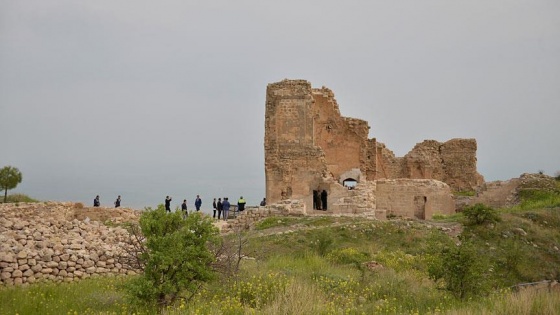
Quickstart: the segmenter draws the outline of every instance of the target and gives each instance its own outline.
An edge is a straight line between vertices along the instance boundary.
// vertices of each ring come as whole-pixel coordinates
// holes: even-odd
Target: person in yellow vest
[[[242,195],[238,201],[238,211],[244,211],[245,209],[246,202],[243,198],[243,197]]]

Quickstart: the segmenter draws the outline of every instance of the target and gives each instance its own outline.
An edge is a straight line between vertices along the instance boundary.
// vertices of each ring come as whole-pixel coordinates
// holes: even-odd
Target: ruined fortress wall
[[[404,158],[403,173],[405,178],[431,178],[446,182],[454,191],[471,190],[475,190],[479,186],[483,184],[483,177],[477,172],[476,163],[476,155],[477,145],[475,139],[453,139],[443,143],[432,140],[426,140],[416,145]]]
[[[267,88],[265,128],[265,159],[266,193],[267,200],[271,203],[286,199],[308,196],[313,188],[310,188],[319,184],[323,175],[327,173],[323,150],[314,145],[314,136],[313,101],[310,82],[302,80],[295,80],[269,84]]]
[[[444,165],[445,176],[443,181],[447,183],[457,191],[470,190],[474,190],[484,183],[484,179],[477,171],[477,160],[476,155],[477,147],[477,143],[475,139],[452,139],[442,144],[441,151],[442,162]]]
[[[455,212],[454,202],[452,196],[450,187],[446,184],[437,180],[421,179],[390,179],[386,180],[377,180],[376,195],[377,209],[386,211],[387,215],[392,215],[422,219],[431,219],[434,214],[451,214]]]
[[[324,87],[320,89],[313,89],[312,94],[314,101],[313,105],[314,117],[314,144],[322,149],[324,153],[328,171],[335,178],[339,178],[343,172],[353,169],[366,169],[367,161],[367,146],[369,127],[366,121],[341,116],[338,105],[331,90]]]
[[[403,169],[403,158],[399,158],[395,156],[393,152],[386,147],[384,143],[376,142],[375,153],[376,167],[373,178],[368,176],[368,180],[385,179],[400,178],[404,178]]]
[[[312,192],[326,190],[334,200],[350,200],[354,193],[345,190],[339,183],[352,174],[361,174],[358,182],[391,179],[433,179],[447,183],[446,187],[430,184],[412,185],[407,181],[381,184],[381,193],[391,192],[403,196],[402,200],[394,200],[388,197],[381,200],[396,213],[405,212],[421,207],[424,215],[430,215],[431,211],[449,211],[447,190],[473,190],[484,182],[476,168],[476,141],[472,139],[453,139],[444,143],[428,140],[418,144],[404,157],[398,157],[382,143],[374,139],[368,139],[369,127],[366,121],[341,116],[338,105],[331,90],[327,88],[313,89],[310,83],[304,80],[286,80],[268,85],[266,99],[265,140],[266,199],[272,204],[281,200],[296,199],[302,200],[308,210],[313,211]],[[347,201],[335,203],[336,207],[330,207],[329,212],[342,213],[349,211],[349,207],[360,203]],[[439,188],[443,189],[440,195],[435,191]],[[424,194],[427,199],[423,201]]]

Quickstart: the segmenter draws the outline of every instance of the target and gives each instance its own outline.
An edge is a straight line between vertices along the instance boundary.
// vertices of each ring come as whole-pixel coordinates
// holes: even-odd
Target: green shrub
[[[194,213],[183,219],[181,212],[167,213],[161,205],[157,210],[147,209],[142,215],[139,223],[143,234],[146,238],[146,250],[140,257],[145,272],[139,277],[130,282],[127,288],[130,295],[149,304],[155,302],[162,306],[171,304],[179,298],[191,298],[197,291],[203,283],[213,278],[213,273],[211,265],[215,258],[206,245],[210,242],[217,242],[218,231],[213,225],[211,218],[198,213]]]
[[[475,225],[479,225],[485,223],[490,223],[499,221],[499,217],[496,211],[492,208],[480,203],[465,208],[462,212],[467,220],[467,224]]]
[[[432,257],[428,267],[429,277],[438,283],[442,284],[445,289],[449,291],[459,299],[463,300],[469,297],[484,295],[490,291],[490,287],[489,272],[491,268],[488,262],[478,253],[474,244],[469,241],[463,241],[460,245],[444,247],[441,251],[438,257]]]

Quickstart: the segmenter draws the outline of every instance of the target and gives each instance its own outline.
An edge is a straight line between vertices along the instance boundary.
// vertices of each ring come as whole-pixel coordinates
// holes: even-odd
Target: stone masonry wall
[[[313,132],[313,102],[311,86],[307,81],[296,80],[294,81],[284,81],[268,85],[267,92],[265,127],[265,160],[266,198],[269,203],[275,203],[281,200],[300,198],[308,195],[311,190],[321,182],[321,178],[327,174],[327,170],[323,151],[314,145]]]
[[[87,218],[79,220],[80,213],[89,211],[94,208],[76,208],[74,203],[66,203],[48,202],[40,203],[4,204],[0,205],[0,283],[17,285],[45,280],[62,282],[66,282],[98,275],[136,274],[136,270],[120,263],[118,258],[121,254],[129,233],[121,227],[109,227]],[[137,220],[137,215],[133,209],[109,209],[113,214],[113,223],[120,222],[124,220]],[[95,212],[101,212],[101,208],[96,208]]]
[[[367,143],[368,139],[369,127],[366,121],[341,116],[334,94],[331,90],[324,87],[320,89],[313,89],[312,94],[314,101],[313,105],[314,117],[314,144],[322,149],[324,153],[328,171],[333,178],[339,178],[342,173],[355,168],[363,170],[367,168],[368,159],[367,158]]]
[[[431,219],[434,214],[453,214],[455,210],[454,202],[450,188],[447,184],[436,180],[422,179],[389,179],[387,180],[377,180],[376,190],[377,210],[385,210],[387,215],[392,215],[422,219]]]

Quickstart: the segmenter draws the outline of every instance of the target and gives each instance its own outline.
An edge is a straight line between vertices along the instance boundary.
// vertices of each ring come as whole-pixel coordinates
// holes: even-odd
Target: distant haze
[[[173,207],[187,199],[192,209],[196,193],[201,195],[207,211],[213,197],[228,197],[235,202],[242,194],[250,205],[257,205],[264,195],[264,119],[266,85],[286,78],[309,80],[314,87],[326,86],[334,90],[342,115],[367,120],[371,127],[370,136],[384,143],[399,156],[405,155],[416,143],[427,139],[476,138],[478,142],[478,169],[486,180],[506,179],[541,170],[552,176],[560,167],[560,1],[279,1],[135,1],[7,0],[0,3],[0,166],[13,165],[23,172],[23,183],[10,193],[21,192],[42,200],[80,201],[90,205],[98,193],[102,204],[110,206],[120,193],[124,205],[139,208],[161,204],[167,194],[173,197]]]

